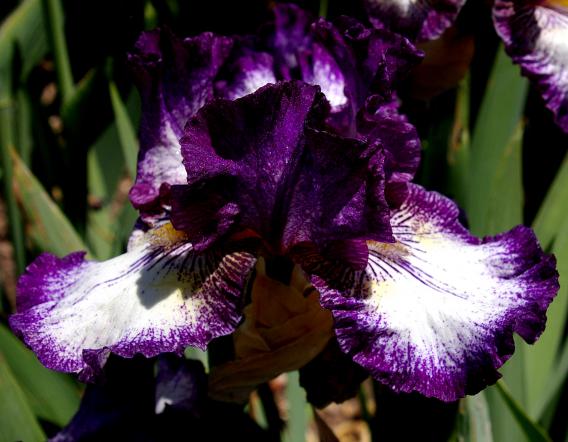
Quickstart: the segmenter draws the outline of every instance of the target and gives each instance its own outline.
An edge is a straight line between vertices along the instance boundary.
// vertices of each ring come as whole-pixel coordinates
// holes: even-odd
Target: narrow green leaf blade
[[[567,285],[568,265],[568,212],[568,155],[567,155],[541,207],[533,225],[536,234],[542,245],[552,251],[557,259],[557,266],[560,277],[560,290],[547,311],[547,321],[545,330],[537,342],[527,350],[526,359],[526,369],[528,384],[529,414],[534,418],[541,417],[539,409],[542,405],[542,396],[550,377],[557,374],[553,368],[559,351],[566,325],[568,309],[568,289]]]
[[[299,383],[299,373],[296,371],[288,373],[288,381],[286,390],[288,402],[288,417],[286,431],[285,429],[283,440],[286,442],[301,442],[305,441],[306,434],[307,418],[306,419],[307,408],[306,393]]]
[[[474,396],[468,396],[466,399],[466,408],[469,420],[469,426],[468,441],[473,442],[493,442],[492,427],[489,412],[489,407],[484,393],[482,392]]]
[[[460,84],[457,91],[455,112],[447,159],[448,163],[448,189],[451,193],[450,195],[457,203],[460,207],[465,207],[467,199],[470,161],[471,139],[469,124],[470,90],[470,80],[467,76]]]
[[[26,217],[30,224],[29,234],[36,246],[43,251],[48,251],[57,255],[62,256],[78,250],[89,250],[86,246],[69,221],[47,193],[41,184],[21,160],[19,156],[13,150],[12,155],[14,167],[14,184]]]
[[[75,85],[74,84],[65,35],[64,30],[64,14],[62,4],[60,0],[43,0],[43,6],[45,21],[51,46],[53,52],[59,89],[63,99],[63,102],[67,102],[71,97],[74,92]]]
[[[138,141],[125,104],[122,99],[119,93],[115,83],[111,81],[109,84],[109,90],[119,136],[120,143],[128,171],[132,179],[136,176],[136,172],[138,149]]]
[[[26,55],[23,58],[22,74],[25,76],[47,51],[46,36],[43,24],[41,5],[40,0],[27,0],[22,2],[0,26],[0,102],[5,99],[11,84],[12,60],[14,53],[14,47],[17,45],[20,49],[21,53]]]
[[[519,403],[514,399],[507,387],[503,381],[498,381],[496,386],[504,401],[517,421],[519,425],[523,430],[526,436],[530,442],[551,442],[550,438],[542,427],[530,419]]]
[[[503,187],[496,187],[500,168],[503,164],[503,159],[520,122],[528,86],[527,80],[521,77],[518,67],[514,66],[502,47],[497,55],[484,97],[472,138],[468,192],[466,208],[472,231],[478,235],[484,235],[498,233],[489,229],[494,227],[488,220],[488,216],[491,209],[491,200],[503,191]]]
[[[34,441],[43,442],[46,438],[42,431],[22,390],[18,384],[4,357],[0,354],[0,442],[12,442],[17,441],[36,442]]]
[[[0,325],[0,352],[9,366],[26,396],[28,402],[37,416],[45,420],[50,421],[60,426],[67,424],[79,407],[80,397],[79,387],[66,375],[49,370],[40,363],[32,352],[25,347],[4,325]]]
[[[460,401],[457,415],[456,424],[454,431],[449,439],[449,442],[493,442],[493,435],[489,407],[485,394],[483,391],[474,396],[468,396]]]
[[[24,237],[20,213],[12,188],[12,184],[14,175],[14,167],[10,152],[15,148],[14,129],[15,122],[13,109],[9,106],[3,107],[0,103],[0,165],[2,169],[3,177],[3,190],[7,208],[10,231],[10,238],[14,247],[16,268],[19,273],[23,272],[25,265],[25,254]]]
[[[505,231],[523,222],[523,215],[524,193],[522,183],[522,144],[524,132],[524,123],[519,123],[502,151],[495,168],[490,193],[487,197],[486,208],[486,218],[484,224],[484,234],[492,234]]]
[[[561,166],[541,206],[533,223],[533,227],[541,243],[544,248],[549,248],[568,212],[568,154],[566,154]]]
[[[561,379],[565,379],[568,371],[568,366],[557,365],[556,363],[563,339],[568,313],[568,218],[565,217],[563,224],[558,230],[558,235],[553,243],[552,250],[557,260],[557,267],[560,277],[560,290],[547,311],[547,324],[544,332],[535,345],[530,348],[527,353],[527,371],[531,376],[531,383],[534,383],[534,401],[529,409],[531,417],[542,418],[543,410],[549,400],[558,394],[558,390],[562,385]],[[550,390],[551,384],[556,386],[554,390]]]
[[[98,202],[88,211],[87,228],[87,241],[98,259],[103,260],[111,258],[115,253],[114,245],[119,236],[117,220],[119,208],[114,207],[113,201],[120,181],[124,173],[124,161],[121,151],[116,147],[120,144],[116,124],[106,129],[89,151],[87,160],[88,172],[88,181],[89,195],[93,202]]]
[[[568,340],[565,344],[558,362],[553,371],[539,401],[535,407],[535,414],[539,422],[543,423],[544,427],[548,427],[554,412],[564,385],[565,385],[568,378]]]

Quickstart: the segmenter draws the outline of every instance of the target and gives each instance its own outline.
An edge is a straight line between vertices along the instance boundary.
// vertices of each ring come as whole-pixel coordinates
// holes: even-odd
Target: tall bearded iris
[[[387,80],[406,62],[395,54],[404,53],[407,42],[390,36],[390,46],[372,36],[388,34],[361,29],[352,42],[353,28],[344,34],[323,21],[311,27],[297,26],[291,34],[305,45],[295,49],[275,30],[264,43],[237,42],[207,34],[186,41],[168,39],[167,50],[177,53],[170,67],[161,45],[164,34],[146,34],[141,42],[146,50],[138,71],[145,107],[142,121],[139,175],[131,196],[143,217],[126,254],[102,263],[86,261],[80,252],[62,259],[42,254],[19,282],[18,313],[11,317],[11,326],[50,368],[76,373],[89,380],[101,369],[110,352],[129,358],[138,352],[150,357],[163,352],[182,352],[187,345],[205,348],[212,339],[235,331],[245,302],[243,294],[257,259],[287,259],[297,264],[320,294],[321,305],[333,313],[335,333],[341,349],[380,381],[399,391],[414,391],[448,401],[476,392],[499,377],[497,370],[514,351],[513,332],[533,343],[544,328],[545,312],[558,288],[554,259],[543,253],[530,229],[519,227],[499,236],[478,240],[458,223],[458,208],[443,196],[409,183],[417,163],[414,133],[396,110]],[[336,76],[322,75],[324,79],[368,78],[367,85],[331,87],[303,77],[303,73],[316,71],[316,55],[326,48],[313,34],[321,25],[342,50],[326,60],[338,67]],[[266,86],[256,83],[245,95],[241,86],[253,70],[234,68],[258,61],[275,75]],[[345,119],[339,114],[352,108],[362,102],[362,109]],[[346,101],[334,100],[341,91]],[[359,98],[363,87],[370,96]],[[290,82],[286,76],[303,78]]]

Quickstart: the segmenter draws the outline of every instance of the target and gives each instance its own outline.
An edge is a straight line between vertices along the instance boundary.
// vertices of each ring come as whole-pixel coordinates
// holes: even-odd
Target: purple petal
[[[238,51],[238,55],[234,61],[227,67],[228,73],[225,73],[226,80],[219,81],[216,86],[217,90],[217,96],[229,99],[237,99],[254,92],[264,85],[276,82],[273,57],[269,54],[264,52],[255,52],[246,48],[234,51]]]
[[[309,48],[312,43],[312,36],[310,32],[310,28],[314,20],[310,14],[293,4],[279,4],[274,7],[274,21],[273,28],[268,37],[268,45],[274,53],[282,78],[286,80],[290,80],[296,78],[293,72],[299,67],[298,54]]]
[[[408,120],[406,116],[399,112],[399,104],[396,98],[385,100],[380,95],[374,95],[368,99],[358,116],[358,127],[359,133],[365,136],[369,142],[377,143],[384,149],[385,157],[386,196],[391,208],[396,208],[406,199],[407,191],[406,183],[410,182],[414,177],[420,163],[421,147],[420,139],[416,129]]]
[[[446,401],[453,401],[467,394],[474,394],[500,377],[497,370],[514,352],[513,332],[518,333],[526,342],[533,343],[544,329],[547,308],[559,288],[554,257],[544,254],[531,229],[518,227],[506,233],[481,240],[471,236],[458,222],[458,208],[449,200],[434,192],[427,192],[419,186],[411,185],[407,200],[393,215],[391,221],[396,244],[369,243],[369,262],[363,272],[347,271],[314,277],[314,283],[321,293],[322,305],[332,311],[336,322],[336,332],[341,348],[376,378],[396,391],[419,393]]]
[[[266,86],[255,93],[235,101],[218,100],[202,108],[188,124],[182,143],[182,153],[189,178],[187,186],[175,186],[172,190],[172,219],[176,228],[186,231],[196,247],[206,247],[218,237],[230,232],[252,231],[264,239],[273,252],[284,253],[297,244],[303,242],[320,243],[335,240],[355,239],[362,237],[390,241],[389,210],[384,197],[383,157],[379,149],[356,140],[344,138],[321,131],[329,108],[318,88],[297,82],[283,82],[276,85]]]
[[[432,40],[440,36],[444,30],[452,25],[466,0],[364,0],[371,21],[377,28],[386,28],[400,33],[418,41]]]
[[[558,0],[542,1],[497,0],[494,5],[493,16],[496,29],[503,40],[507,51],[515,63],[521,66],[523,74],[536,83],[540,90],[547,107],[554,113],[557,123],[564,131],[568,133],[568,7],[565,1]]]
[[[190,416],[199,417],[204,411],[207,398],[207,377],[203,365],[200,361],[190,360],[171,354],[165,354],[160,356],[158,364],[158,371],[155,391],[156,403],[156,414],[164,413],[166,407],[186,413]]]
[[[395,87],[422,58],[422,53],[413,46],[406,38],[383,29],[368,29],[353,18],[341,17],[333,23],[320,19],[307,26],[310,22],[302,10],[292,5],[278,5],[275,9],[276,19],[274,33],[275,43],[268,43],[278,63],[278,68],[284,79],[295,78],[319,86],[331,105],[331,114],[328,122],[337,130],[344,135],[354,136],[356,132],[354,123],[356,114],[371,93],[391,94]]]
[[[332,113],[338,113],[348,106],[348,98],[345,94],[346,84],[345,76],[336,62],[329,52],[320,44],[316,42],[311,47],[310,58],[304,53],[300,61],[302,76],[302,80],[310,84],[321,86],[320,87],[330,104]]]
[[[143,33],[137,43],[135,52],[128,57],[135,81],[142,97],[142,115],[140,131],[140,150],[136,182],[130,193],[131,200],[135,207],[145,209],[159,205],[160,191],[166,185],[185,183],[186,173],[181,162],[179,139],[182,134],[185,123],[205,102],[213,97],[213,84],[215,76],[228,54],[231,44],[230,39],[206,33],[193,38],[181,40],[165,29]]]
[[[18,285],[18,312],[10,317],[10,326],[37,355],[44,365],[55,370],[77,373],[84,379],[88,380],[98,373],[111,352],[123,357],[131,357],[138,353],[151,357],[163,352],[181,352],[188,345],[205,348],[210,339],[233,332],[240,318],[240,295],[256,259],[246,253],[220,254],[212,251],[207,254],[197,255],[181,233],[175,231],[168,225],[149,231],[143,239],[138,238],[129,252],[105,262],[85,261],[83,252],[75,253],[61,259],[49,254],[43,254],[27,268]]]
[[[369,29],[355,19],[348,17],[340,17],[333,24],[321,19],[313,25],[314,40],[325,48],[329,54],[335,61],[346,79],[347,95],[356,102],[353,106],[357,109],[361,107],[371,92],[385,95],[390,94],[409,73],[413,67],[420,63],[424,54],[419,50],[406,38],[384,29]]]
[[[67,425],[62,430],[49,440],[49,442],[70,442],[104,440],[132,440],[148,442],[155,440],[151,435],[157,423],[153,412],[154,390],[153,361],[141,358],[128,359],[112,358],[105,369],[104,382],[87,385],[81,400],[80,408]]]

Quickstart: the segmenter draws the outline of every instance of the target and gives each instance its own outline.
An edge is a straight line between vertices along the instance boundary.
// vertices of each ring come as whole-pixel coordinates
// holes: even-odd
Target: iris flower
[[[523,74],[537,86],[547,107],[553,112],[557,123],[564,131],[568,133],[568,2],[564,0],[495,0],[493,8],[493,19],[496,31],[504,42],[506,50],[514,62],[520,66]],[[370,21],[379,28],[389,27],[397,30],[411,39],[421,41],[436,38],[453,23],[465,1],[461,0],[365,0]]]
[[[149,357],[166,352],[181,353],[188,346],[205,348],[212,339],[232,333],[240,323],[246,299],[244,293],[257,260],[286,260],[297,265],[319,294],[322,307],[330,311],[340,349],[374,377],[396,391],[415,392],[449,401],[478,391],[499,377],[497,370],[514,352],[513,332],[532,344],[544,329],[547,308],[559,288],[554,257],[544,254],[531,230],[521,226],[495,237],[476,239],[459,223],[457,205],[441,195],[410,183],[419,159],[415,132],[396,109],[390,87],[406,62],[407,42],[384,31],[368,31],[356,24],[344,33],[325,21],[288,33],[306,44],[295,46],[283,38],[277,21],[262,52],[256,45],[207,34],[181,41],[158,32],[143,35],[133,60],[143,100],[139,172],[131,198],[142,215],[125,254],[105,262],[87,261],[82,252],[59,258],[45,253],[30,265],[18,284],[18,312],[10,318],[10,325],[46,366],[93,380],[111,353],[127,358],[139,353]],[[304,77],[304,72],[316,72],[316,55],[326,53],[327,67],[339,66],[334,79],[344,78],[340,89]],[[249,83],[246,62],[271,58],[272,79]],[[317,30],[323,26],[335,45],[319,45]],[[346,78],[367,78],[367,82],[353,86]],[[246,84],[248,94],[229,85]],[[301,69],[300,55],[306,55],[306,69]],[[374,44],[387,35],[391,44]],[[346,109],[351,117],[337,118]],[[340,91],[347,101],[335,100]],[[352,102],[363,107],[354,113]]]
[[[494,7],[493,14],[496,30],[503,40],[508,53],[516,64],[520,65],[523,73],[536,84],[548,108],[554,113],[557,123],[564,131],[568,133],[568,2],[564,0],[534,0],[528,1],[512,0],[496,0]]]

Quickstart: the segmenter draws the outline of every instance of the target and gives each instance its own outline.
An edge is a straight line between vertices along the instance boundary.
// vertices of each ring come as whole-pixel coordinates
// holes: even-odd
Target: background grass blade
[[[458,413],[456,421],[456,426],[452,435],[449,439],[449,442],[493,442],[493,435],[489,410],[489,406],[483,391],[474,396],[468,396],[460,401]]]
[[[557,364],[552,372],[547,384],[543,392],[539,401],[535,407],[535,414],[539,422],[543,424],[546,428],[549,426],[556,408],[560,395],[568,377],[568,340],[564,345],[563,350]]]
[[[7,206],[11,238],[13,243],[18,272],[22,272],[25,264],[25,251],[20,216],[12,190],[12,161],[10,157],[10,151],[15,148],[15,135],[14,130],[16,126],[14,94],[13,88],[15,83],[13,61],[17,50],[26,55],[23,60],[20,74],[27,74],[31,68],[45,52],[46,48],[44,43],[45,39],[41,18],[41,8],[38,0],[26,0],[0,25],[0,150],[3,173],[4,189],[4,196]]]
[[[72,96],[75,88],[71,68],[64,30],[64,15],[62,5],[60,0],[43,0],[43,6],[46,26],[55,61],[58,84],[62,98],[63,103],[66,103]]]
[[[502,193],[504,187],[497,187],[496,182],[503,173],[503,167],[507,167],[504,159],[511,148],[511,142],[519,128],[528,86],[527,80],[521,77],[518,68],[514,65],[501,47],[497,54],[495,62],[481,106],[472,138],[471,145],[470,166],[466,209],[472,231],[477,235],[498,234],[494,221],[495,217],[489,217],[489,213],[496,204]]]
[[[127,170],[132,179],[136,176],[137,159],[138,151],[138,142],[134,128],[129,116],[126,106],[121,97],[115,83],[111,81],[109,84],[109,91],[119,136],[121,146]]]
[[[489,407],[484,393],[482,392],[474,396],[470,396],[466,398],[466,408],[469,419],[469,430],[468,434],[470,442],[493,442],[492,428],[489,411]]]
[[[563,365],[562,359],[557,363],[566,325],[568,310],[568,216],[563,222],[553,243],[552,250],[557,260],[557,267],[560,277],[560,289],[555,299],[547,311],[547,323],[545,331],[536,344],[527,351],[527,373],[531,374],[536,384],[534,391],[535,402],[530,404],[529,412],[531,417],[541,419],[545,423],[549,423],[551,415],[544,416],[544,409],[552,407],[549,401],[557,399],[568,370],[568,366]],[[568,191],[565,197],[568,198]]]
[[[533,223],[533,227],[544,249],[549,248],[557,233],[568,212],[568,154],[566,154],[561,166],[541,206]]]
[[[0,105],[0,159],[3,173],[4,195],[7,207],[11,239],[13,244],[17,271],[19,273],[23,272],[25,265],[25,249],[22,225],[19,209],[17,205],[12,186],[14,173],[14,169],[10,152],[15,148],[13,127],[15,122],[13,109],[7,106],[2,108]]]
[[[521,428],[522,428],[527,438],[531,442],[551,442],[551,440],[544,430],[540,426],[530,419],[521,406],[513,397],[503,381],[498,381],[496,387],[505,402]]]
[[[0,353],[0,399],[0,438],[0,442],[12,442],[16,441],[35,442],[44,442],[46,438],[33,413],[22,390],[18,384],[4,357]]]
[[[467,199],[471,143],[471,135],[469,125],[470,114],[469,110],[470,104],[470,80],[468,75],[460,84],[457,91],[454,120],[450,137],[447,156],[448,168],[448,189],[451,193],[451,197],[457,202],[460,207],[465,207]]]
[[[14,184],[26,218],[29,223],[29,235],[35,245],[42,251],[48,251],[57,255],[62,256],[77,250],[89,250],[59,207],[54,203],[41,184],[29,170],[13,150],[12,155],[14,167]]]
[[[25,0],[16,8],[12,14],[1,23],[0,28],[0,95],[8,90],[12,84],[13,61],[14,51],[17,48],[23,54],[21,75],[25,77],[30,71],[45,54],[47,49],[45,29],[43,25],[43,20],[40,0]]]
[[[288,374],[286,393],[288,402],[288,418],[283,437],[284,442],[305,442],[307,421],[307,408],[306,393],[299,383],[299,373],[295,371]]]
[[[564,161],[538,213],[534,223],[534,228],[538,238],[557,258],[557,268],[560,275],[560,290],[547,311],[547,324],[544,332],[535,345],[527,349],[526,356],[526,370],[527,378],[531,380],[527,385],[529,404],[529,413],[532,418],[538,418],[541,412],[543,392],[552,377],[557,375],[555,365],[566,328],[568,307],[568,226],[568,155]]]
[[[117,200],[117,191],[120,181],[124,176],[124,160],[121,150],[117,148],[120,143],[117,128],[114,124],[108,128],[91,148],[88,155],[88,185],[90,193],[90,197],[94,203],[88,212],[87,231],[87,240],[97,258],[101,260],[108,259],[122,252],[120,245],[122,241],[121,231],[123,227],[131,230],[133,223],[126,220],[121,220],[121,212],[131,205],[127,200],[122,203],[124,207],[119,207]],[[120,221],[124,221],[124,226],[120,225]]]
[[[4,326],[0,324],[0,355],[8,365],[22,389],[34,413],[40,418],[51,422],[60,426],[64,426],[78,409],[80,400],[80,390],[70,377],[47,369],[39,362],[33,353],[29,350]]]

